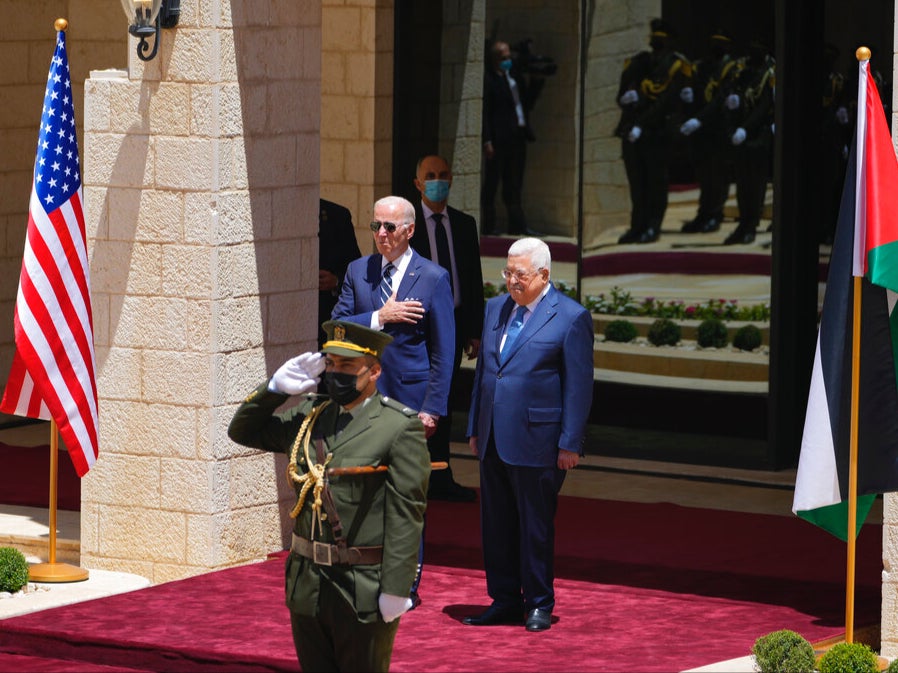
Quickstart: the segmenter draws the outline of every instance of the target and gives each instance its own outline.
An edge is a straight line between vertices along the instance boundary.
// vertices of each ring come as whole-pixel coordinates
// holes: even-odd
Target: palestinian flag
[[[852,321],[854,312],[853,277],[862,275],[859,388],[857,434],[857,535],[877,494],[898,490],[898,377],[895,346],[898,329],[898,315],[894,311],[898,287],[898,163],[878,93],[865,60],[860,63],[857,134],[847,172],[825,294],[810,388],[792,511],[847,542],[850,444],[851,436]]]

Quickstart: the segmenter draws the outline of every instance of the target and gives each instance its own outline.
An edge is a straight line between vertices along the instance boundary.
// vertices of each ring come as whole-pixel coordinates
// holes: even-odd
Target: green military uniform
[[[249,395],[233,417],[227,434],[241,445],[294,456],[297,478],[310,472],[303,446],[295,447],[304,419],[318,412],[310,432],[309,455],[312,463],[330,468],[343,468],[388,466],[386,471],[354,475],[329,476],[327,487],[342,530],[343,551],[337,545],[332,516],[323,505],[321,518],[312,510],[316,495],[310,488],[296,517],[293,532],[293,543],[286,567],[286,603],[291,612],[295,642],[303,670],[323,670],[336,664],[337,670],[387,670],[399,619],[384,624],[378,609],[378,594],[407,596],[415,576],[418,551],[422,533],[430,464],[422,424],[415,411],[376,392],[353,410],[352,420],[338,434],[337,427],[341,407],[320,395],[308,395],[300,404],[280,414],[274,413],[290,396],[270,391],[266,382]],[[355,325],[350,331],[372,331]],[[303,484],[296,483],[298,499]]]

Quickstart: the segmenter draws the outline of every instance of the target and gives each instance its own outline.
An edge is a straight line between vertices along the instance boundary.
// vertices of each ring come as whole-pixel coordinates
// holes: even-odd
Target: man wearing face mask
[[[535,139],[529,123],[529,113],[534,101],[523,75],[515,70],[508,42],[496,41],[490,49],[484,81],[482,119],[483,125],[482,136],[485,172],[481,193],[482,229],[484,234],[496,234],[495,196],[501,180],[503,202],[507,211],[508,223],[507,231],[511,234],[522,234],[528,231],[522,204],[522,194],[526,156],[526,143]]]
[[[453,295],[456,332],[456,344],[450,398],[454,395],[463,351],[469,359],[475,359],[478,353],[483,322],[484,296],[477,224],[474,218],[448,205],[449,190],[452,183],[452,172],[445,158],[435,155],[426,155],[418,161],[414,183],[421,195],[421,201],[415,205],[417,235],[411,239],[411,245],[421,256],[436,262],[448,271]],[[453,479],[451,468],[432,472],[428,495],[429,499],[470,502],[476,500],[476,492],[459,484]],[[436,432],[427,440],[433,462],[450,462],[451,412],[439,419]]]
[[[303,671],[388,671],[400,615],[412,607],[408,594],[416,572],[430,466],[422,425],[414,410],[381,395],[375,385],[383,373],[381,362],[391,336],[350,322],[330,321],[322,325],[328,337],[320,353],[304,353],[285,362],[270,379],[252,392],[238,409],[228,428],[229,438],[242,445],[288,455],[288,474],[297,494],[291,548],[286,564],[286,598],[299,665]],[[274,413],[293,395],[303,395],[300,403],[281,413]],[[322,382],[327,395],[313,394]]]

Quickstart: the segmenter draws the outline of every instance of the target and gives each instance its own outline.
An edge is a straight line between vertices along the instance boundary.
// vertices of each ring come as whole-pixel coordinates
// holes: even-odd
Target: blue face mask
[[[513,63],[511,58],[503,60],[499,64],[499,66],[502,70],[507,72],[511,70]]]
[[[426,180],[424,184],[424,194],[427,199],[433,202],[443,202],[448,198],[450,183],[446,180]]]

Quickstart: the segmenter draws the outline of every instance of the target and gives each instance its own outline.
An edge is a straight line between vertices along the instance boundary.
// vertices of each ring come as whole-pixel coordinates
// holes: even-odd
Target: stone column
[[[183,3],[178,28],[163,31],[159,56],[147,64],[137,59],[130,39],[128,71],[93,72],[85,87],[84,181],[100,397],[100,457],[82,484],[82,566],[132,572],[160,582],[259,559],[284,545],[290,525],[286,515],[293,498],[283,481],[283,459],[237,446],[226,437],[226,427],[239,401],[289,356],[315,347],[317,291],[317,229],[319,162],[321,15],[317,0],[201,0]]]
[[[372,237],[368,227],[374,201],[391,193],[393,89],[393,36],[394,0],[321,0],[322,29],[321,60],[321,196],[350,208],[362,255],[373,251]]]

